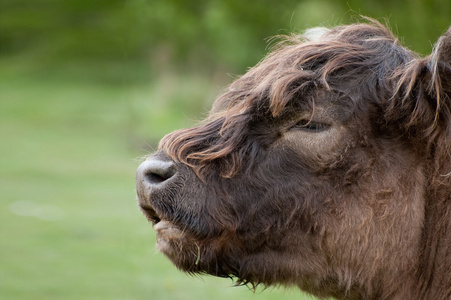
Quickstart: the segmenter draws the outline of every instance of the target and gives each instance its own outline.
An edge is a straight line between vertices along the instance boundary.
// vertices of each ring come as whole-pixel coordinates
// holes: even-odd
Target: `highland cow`
[[[302,290],[317,296],[344,299],[451,299],[451,27],[439,40],[430,56],[423,58],[402,46],[388,29],[375,21],[365,23],[308,31],[302,36],[287,37],[261,62],[235,81],[217,98],[207,119],[197,126],[171,133],[161,140],[158,151],[141,164],[137,172],[137,191],[141,210],[154,225],[157,235],[157,248],[184,272],[235,278],[237,284],[298,286]]]

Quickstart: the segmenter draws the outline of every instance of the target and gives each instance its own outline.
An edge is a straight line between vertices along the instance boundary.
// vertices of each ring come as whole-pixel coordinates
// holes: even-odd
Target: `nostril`
[[[146,181],[155,184],[159,184],[163,182],[172,177],[175,173],[172,168],[165,169],[155,168],[153,169],[149,169],[145,176]]]
[[[144,162],[139,166],[138,171],[138,176],[142,178],[143,183],[154,185],[159,185],[166,181],[172,177],[176,174],[176,169],[174,163],[171,161],[164,161],[153,158],[155,159],[150,159]]]
[[[165,178],[157,174],[153,173],[148,173],[150,174],[146,174],[145,177],[147,182],[158,184],[163,182],[168,178]]]

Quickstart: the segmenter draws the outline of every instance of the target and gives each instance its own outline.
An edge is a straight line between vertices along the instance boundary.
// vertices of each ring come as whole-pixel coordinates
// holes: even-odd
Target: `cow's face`
[[[157,232],[157,248],[171,259],[176,266],[189,273],[207,273],[217,276],[236,277],[240,283],[295,284],[316,295],[362,295],[363,288],[368,295],[385,285],[384,280],[410,280],[419,249],[424,212],[425,168],[422,149],[412,147],[417,139],[403,132],[404,115],[395,116],[392,111],[393,91],[392,77],[385,74],[411,59],[410,53],[400,46],[393,58],[393,49],[382,58],[377,54],[394,43],[388,38],[371,38],[372,44],[363,46],[356,42],[329,45],[330,40],[289,46],[275,53],[235,82],[215,103],[209,118],[196,127],[171,133],[162,140],[159,151],[141,164],[137,172],[137,185],[139,204]],[[374,32],[382,35],[379,28],[373,28]]]
[[[223,126],[226,112],[214,111],[210,119],[200,126],[171,134],[166,138],[161,150],[146,160],[138,169],[138,189],[140,204],[148,218],[155,224],[158,249],[165,254],[180,268],[188,272],[203,272],[219,276],[237,276],[242,282],[263,283],[294,283],[305,285],[310,290],[323,285],[322,280],[348,281],[346,271],[357,275],[375,264],[395,270],[400,266],[393,262],[393,252],[401,246],[405,248],[397,262],[405,268],[417,249],[422,219],[422,188],[424,184],[421,167],[417,165],[414,151],[388,131],[380,132],[376,108],[366,105],[357,115],[352,99],[327,91],[317,91],[314,98],[315,106],[292,105],[290,109],[275,117],[270,113],[259,115],[252,106],[227,128]],[[190,165],[168,155],[172,147],[183,147],[187,144],[201,152],[207,141],[236,134],[236,141],[226,146],[233,147],[227,155],[204,162],[200,171]],[[240,169],[229,175],[229,163],[239,163]],[[186,149],[185,157],[195,152],[190,149]],[[301,96],[291,100],[303,102]]]

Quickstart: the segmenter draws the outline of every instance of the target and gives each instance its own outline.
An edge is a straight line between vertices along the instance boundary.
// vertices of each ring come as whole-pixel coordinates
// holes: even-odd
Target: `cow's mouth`
[[[152,207],[145,205],[140,204],[140,207],[142,211],[148,220],[154,225],[158,224],[161,220],[160,216],[157,213]]]
[[[157,242],[157,249],[162,252],[168,255],[171,255],[173,251],[171,246],[171,242],[182,237],[183,233],[176,225],[169,221],[161,218],[156,211],[152,207],[145,205],[140,204],[141,209],[144,214],[148,220],[152,223],[156,232]]]

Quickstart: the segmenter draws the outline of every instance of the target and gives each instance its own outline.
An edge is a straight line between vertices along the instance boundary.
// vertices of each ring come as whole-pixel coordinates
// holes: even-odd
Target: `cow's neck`
[[[445,175],[437,174],[426,192],[426,197],[425,218],[422,239],[422,250],[420,254],[418,273],[419,284],[418,284],[420,299],[451,299],[451,204],[451,175]]]

